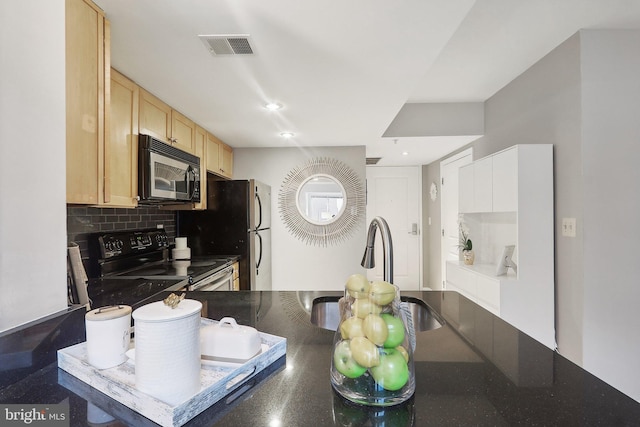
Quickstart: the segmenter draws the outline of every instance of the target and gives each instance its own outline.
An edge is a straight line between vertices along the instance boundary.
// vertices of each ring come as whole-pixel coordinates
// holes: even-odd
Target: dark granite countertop
[[[190,292],[187,297],[203,301],[203,316],[215,319],[231,315],[241,324],[251,325],[262,331],[287,338],[287,354],[240,389],[189,422],[188,426],[406,426],[505,426],[509,425],[582,426],[631,426],[640,424],[640,403],[636,402],[564,358],[455,292],[419,292],[402,294],[422,299],[447,322],[442,328],[418,333],[415,356],[416,390],[413,398],[399,406],[387,408],[366,408],[348,404],[335,394],[328,379],[333,333],[310,324],[309,307],[315,297],[340,294],[335,292]],[[109,425],[155,425],[134,412],[57,368],[55,361],[0,390],[0,403],[53,404],[69,400],[72,426],[86,425],[95,412],[103,411],[116,418]],[[162,293],[153,298],[159,301],[169,293]]]

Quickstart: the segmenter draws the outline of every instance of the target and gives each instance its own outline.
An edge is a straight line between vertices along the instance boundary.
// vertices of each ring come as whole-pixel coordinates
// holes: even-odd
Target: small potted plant
[[[469,230],[464,221],[464,217],[461,215],[459,219],[459,242],[458,247],[462,252],[464,263],[467,265],[473,265],[475,256],[473,249],[472,242],[469,236]]]

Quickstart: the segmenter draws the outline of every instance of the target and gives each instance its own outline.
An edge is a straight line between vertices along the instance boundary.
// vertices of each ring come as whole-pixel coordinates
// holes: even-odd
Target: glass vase
[[[344,296],[339,300],[340,323],[334,337],[331,364],[331,383],[337,393],[348,400],[361,405],[378,406],[387,406],[396,405],[406,401],[415,393],[415,376],[413,354],[415,337],[412,325],[408,323],[406,311],[403,310],[398,287],[386,282],[372,282],[368,290],[356,291],[345,288]]]

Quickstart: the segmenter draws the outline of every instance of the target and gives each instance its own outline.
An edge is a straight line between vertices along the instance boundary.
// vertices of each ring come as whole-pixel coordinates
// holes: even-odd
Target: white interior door
[[[366,171],[367,179],[367,228],[374,217],[379,216],[385,219],[389,226],[391,232],[393,249],[393,282],[403,290],[421,290],[422,263],[421,184],[421,167],[378,167],[368,166]],[[371,280],[383,280],[383,254],[380,230],[376,233],[375,254],[375,267],[367,271],[367,277]]]
[[[458,246],[458,183],[458,169],[462,166],[472,161],[472,148],[468,149],[442,161],[440,165],[441,181],[441,262],[442,288],[445,288],[446,276],[446,260],[457,260],[459,255]]]

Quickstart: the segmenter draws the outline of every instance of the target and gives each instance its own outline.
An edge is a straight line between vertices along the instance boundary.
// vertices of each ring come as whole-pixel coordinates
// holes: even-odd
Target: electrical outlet
[[[562,221],[562,236],[569,237],[576,237],[576,218],[563,218]]]

